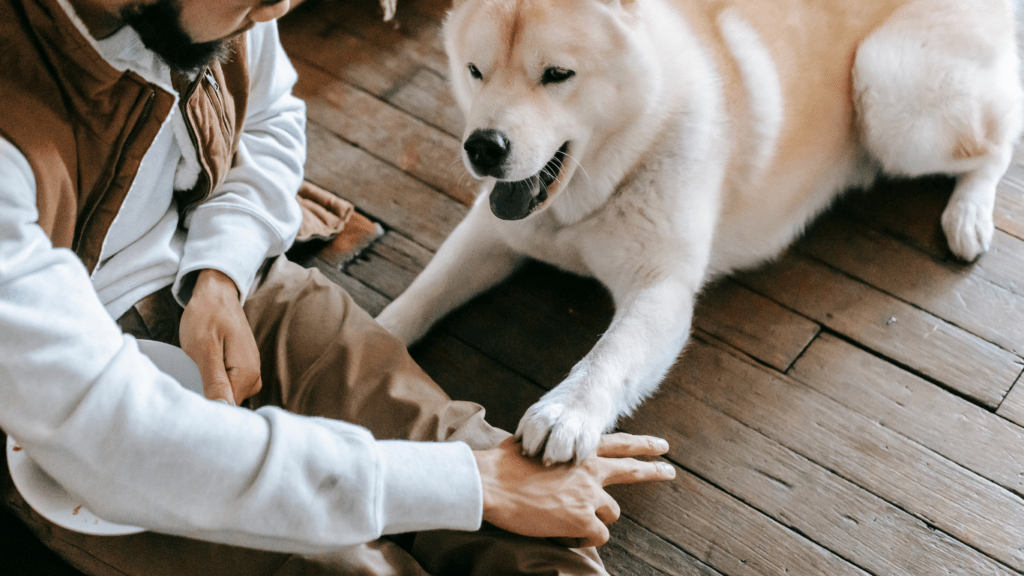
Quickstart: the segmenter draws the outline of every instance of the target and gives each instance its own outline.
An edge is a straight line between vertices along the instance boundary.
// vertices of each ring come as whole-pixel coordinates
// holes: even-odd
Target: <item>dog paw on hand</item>
[[[542,400],[531,407],[520,421],[515,437],[522,441],[524,455],[537,456],[543,452],[543,464],[548,465],[575,460],[581,461],[595,453],[606,424],[595,417],[589,410],[578,408],[571,408],[559,401],[546,401]]]
[[[954,201],[947,206],[943,213],[941,221],[951,251],[959,258],[970,263],[975,260],[990,247],[994,232],[994,227],[991,208],[982,208],[977,203],[966,201]]]

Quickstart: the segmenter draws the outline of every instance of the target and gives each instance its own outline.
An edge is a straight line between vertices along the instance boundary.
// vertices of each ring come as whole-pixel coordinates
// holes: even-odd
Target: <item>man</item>
[[[143,535],[113,538],[76,535],[45,522],[24,504],[2,470],[5,500],[44,541],[74,565],[91,573],[129,574],[474,573],[602,573],[593,550],[574,551],[535,537],[559,537],[587,547],[604,542],[619,510],[602,485],[671,478],[672,467],[630,458],[666,452],[664,440],[623,435],[606,436],[601,455],[575,466],[542,467],[520,455],[505,433],[485,424],[480,406],[450,400],[415,366],[404,349],[333,284],[280,256],[294,238],[301,216],[294,199],[304,163],[304,107],[289,93],[296,76],[279,44],[273,21],[288,10],[288,0],[0,0],[0,281],[0,424],[49,474],[102,518],[150,529]],[[187,392],[151,364],[126,334],[178,343],[200,366],[207,400]],[[402,548],[379,536],[436,529],[464,531],[424,532],[401,538]],[[516,534],[488,528],[475,533],[483,520]]]

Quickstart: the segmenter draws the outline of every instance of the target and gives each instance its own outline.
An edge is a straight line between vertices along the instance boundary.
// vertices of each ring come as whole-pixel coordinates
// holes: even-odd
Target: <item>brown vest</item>
[[[0,0],[0,133],[26,157],[36,180],[38,222],[56,247],[72,248],[91,273],[98,263],[104,239],[129,190],[145,154],[174,105],[174,96],[130,71],[123,74],[108,64],[76,27],[57,0]],[[175,77],[173,84],[181,96],[179,103],[203,171],[194,189],[174,192],[182,218],[223,180],[233,163],[245,120],[249,81],[247,50],[243,36],[227,62],[214,64],[192,81]]]

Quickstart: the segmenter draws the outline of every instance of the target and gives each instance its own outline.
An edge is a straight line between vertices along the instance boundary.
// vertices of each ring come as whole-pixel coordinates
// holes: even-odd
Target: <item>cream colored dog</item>
[[[600,435],[654,390],[688,340],[695,296],[708,279],[776,257],[843,189],[869,184],[879,173],[906,176],[945,172],[959,179],[941,222],[953,253],[971,261],[990,246],[995,186],[1006,169],[1022,126],[1022,97],[1014,32],[1014,4],[1001,0],[457,0],[444,28],[454,93],[467,119],[464,144],[466,165],[485,182],[485,192],[411,287],[380,314],[378,321],[409,344],[417,339],[440,317],[505,278],[528,256],[603,281],[614,297],[616,312],[608,331],[566,379],[526,412],[517,431],[526,451],[550,463],[585,457],[594,451]]]

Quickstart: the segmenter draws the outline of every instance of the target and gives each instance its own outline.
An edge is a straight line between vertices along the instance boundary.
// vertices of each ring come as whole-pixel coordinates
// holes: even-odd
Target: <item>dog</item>
[[[710,279],[775,258],[844,190],[866,186],[882,174],[909,178],[938,172],[958,179],[941,221],[951,252],[972,262],[991,245],[996,184],[1006,170],[1022,127],[1022,98],[1012,0],[456,0],[443,26],[453,94],[465,117],[464,162],[482,182],[482,192],[468,214],[409,288],[377,317],[381,325],[408,344],[415,342],[443,315],[509,276],[528,257],[580,274],[594,276],[610,289],[617,310],[607,331],[567,377],[524,414],[516,433],[527,455],[542,455],[546,464],[583,459],[595,452],[600,436],[656,389],[689,338],[695,296]]]

